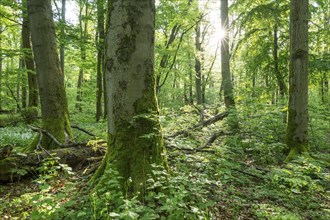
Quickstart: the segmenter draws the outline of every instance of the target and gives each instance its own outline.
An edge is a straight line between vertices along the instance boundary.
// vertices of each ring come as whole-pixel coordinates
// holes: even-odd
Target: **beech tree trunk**
[[[102,179],[106,180],[112,178],[107,170],[115,168],[123,178],[121,182],[122,188],[126,195],[131,195],[140,192],[140,197],[143,197],[145,190],[147,176],[152,170],[151,164],[166,165],[166,160],[164,157],[164,150],[162,133],[158,117],[158,106],[156,97],[155,82],[154,61],[155,1],[129,0],[119,0],[115,1],[110,1],[107,28],[106,42],[107,46],[106,57],[106,79],[108,103],[108,152],[102,164],[92,179],[92,183],[97,183],[96,187],[104,187]],[[104,178],[99,179],[102,174]]]
[[[226,108],[231,108],[235,106],[235,104],[233,94],[233,89],[231,77],[230,66],[229,42],[229,31],[228,4],[228,0],[221,0],[221,26],[224,31],[225,29],[225,35],[221,42],[221,66],[222,84],[222,88],[224,92],[224,100]]]
[[[223,89],[224,95],[224,100],[226,109],[231,111],[230,117],[228,119],[228,123],[231,128],[235,131],[239,131],[239,123],[237,118],[234,98],[233,89],[233,84],[231,76],[230,65],[229,40],[229,26],[228,5],[228,0],[221,0],[220,14],[221,16],[221,26],[225,33],[223,38],[221,41],[221,71],[222,81],[220,91],[220,96]]]
[[[22,86],[22,71],[24,67],[23,62],[22,56],[19,60],[19,71],[17,71],[16,88],[16,100],[17,110],[20,111],[21,111],[22,97],[21,84]],[[12,68],[13,66],[13,58],[12,60]],[[22,45],[21,46],[22,48]]]
[[[200,58],[202,50],[201,39],[201,32],[199,24],[196,28],[195,46],[196,48],[197,54],[195,58],[195,75],[196,73],[195,82],[195,86],[197,103],[198,105],[202,105],[203,104],[202,89],[202,81],[201,58]]]
[[[77,85],[76,107],[77,110],[81,112],[82,110],[82,86],[84,78],[84,65],[86,61],[86,52],[87,34],[88,20],[83,18],[83,16],[87,16],[88,14],[88,4],[90,4],[86,1],[82,1],[78,4],[80,4],[79,22],[80,28],[80,51],[81,65],[79,69],[79,73]],[[85,12],[83,12],[83,9],[85,9]]]
[[[320,86],[321,98],[323,104],[326,104],[329,98],[328,97],[328,93],[329,83],[327,77],[327,73],[325,72],[323,72],[322,75],[320,82]]]
[[[279,69],[278,52],[278,28],[276,23],[274,26],[274,42],[273,47],[274,45],[273,52],[274,66],[274,70],[277,81],[278,86],[280,95],[282,97],[287,93],[287,89],[285,84],[284,81],[283,77]]]
[[[24,74],[22,77],[22,86],[21,84],[22,89],[21,87],[22,93],[22,108],[26,108],[27,106],[27,87],[26,89],[27,83],[26,84],[27,80],[27,76],[26,78]],[[23,62],[23,69],[25,65],[24,64]]]
[[[22,43],[24,54],[24,59],[25,67],[27,71],[28,79],[28,88],[29,92],[28,101],[28,106],[31,107],[37,107],[38,103],[38,91],[37,78],[35,70],[35,66],[33,58],[31,46],[30,31],[29,21],[28,17],[27,8],[27,0],[23,0],[22,2],[23,10],[23,15],[22,36]]]
[[[2,24],[0,24],[0,111],[2,111],[2,94],[1,96],[2,92],[2,78],[3,74],[2,69],[2,59],[3,61],[2,54],[2,32],[3,32],[2,28]]]
[[[65,43],[64,37],[65,39],[65,34],[66,16],[66,0],[62,0],[61,17],[61,24],[60,33],[61,37],[60,44],[60,64],[63,75],[65,75]]]
[[[64,76],[61,70],[56,43],[55,29],[53,19],[51,4],[50,0],[28,0],[28,12],[30,23],[34,56],[36,67],[41,107],[42,121],[42,127],[53,135],[58,140],[63,143],[67,140],[71,138],[71,129],[69,120],[66,95],[64,85]],[[42,146],[47,149],[56,148],[57,146],[52,140],[44,136],[43,137],[41,143]],[[38,138],[36,138],[26,150],[30,150],[34,148],[38,141]]]
[[[308,0],[291,0],[290,23],[290,55],[289,78],[289,94],[288,111],[287,134],[287,145],[290,150],[289,154],[286,160],[290,160],[298,154],[308,151],[308,139],[307,141],[308,133],[307,134],[308,126],[308,107],[307,109],[308,101]]]
[[[102,115],[102,100],[103,86],[104,64],[104,40],[105,36],[104,29],[104,12],[105,14],[104,5],[104,0],[97,0],[97,43],[97,89],[96,110],[96,121],[98,122],[100,119]]]

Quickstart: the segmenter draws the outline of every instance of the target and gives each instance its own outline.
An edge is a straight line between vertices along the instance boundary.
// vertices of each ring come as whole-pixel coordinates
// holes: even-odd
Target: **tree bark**
[[[27,90],[26,85],[27,79],[23,74],[22,81],[21,89],[22,91],[22,107],[23,109],[27,107]]]
[[[235,131],[239,131],[239,123],[237,118],[234,98],[233,89],[233,84],[231,76],[230,65],[229,40],[229,27],[228,4],[228,0],[221,0],[220,14],[221,16],[221,27],[224,31],[224,36],[221,42],[221,71],[222,81],[220,91],[220,96],[223,89],[224,95],[224,100],[226,109],[232,111],[228,121],[229,126]]]
[[[324,99],[324,103],[328,102],[330,101],[329,96],[329,81],[328,77],[324,71],[323,75],[324,79],[324,95],[326,98]]]
[[[121,182],[123,191],[127,195],[131,195],[140,192],[140,197],[144,197],[147,177],[152,168],[151,164],[156,164],[166,166],[166,160],[163,155],[164,151],[163,140],[161,129],[158,117],[158,106],[156,96],[155,83],[154,60],[155,5],[154,1],[126,0],[111,1],[108,10],[109,21],[107,24],[107,33],[106,42],[107,46],[106,59],[106,80],[109,110],[108,111],[108,152],[102,164],[91,181],[97,186],[95,187],[104,187],[104,180],[112,178],[106,170],[113,169],[117,170],[123,178]],[[103,175],[104,178],[98,178]]]
[[[274,26],[274,36],[273,38],[274,42],[273,46],[274,46],[273,50],[274,68],[274,72],[276,77],[279,90],[280,96],[282,97],[287,93],[287,89],[285,84],[284,81],[283,77],[279,69],[278,52],[278,28],[276,23]]]
[[[21,56],[19,59],[19,68],[17,72],[16,86],[16,90],[17,110],[19,111],[21,110],[22,98],[22,93],[21,89],[22,81],[22,71],[24,67],[23,62],[23,60]],[[13,58],[12,60],[12,65],[13,63]],[[22,48],[22,45],[21,46]],[[13,68],[13,65],[12,66]]]
[[[308,139],[307,141],[308,133],[308,107],[307,109],[308,101],[308,0],[291,0],[290,23],[290,55],[289,78],[289,94],[288,111],[287,134],[287,145],[290,150],[289,154],[286,160],[289,161],[297,155],[308,151]]]
[[[189,52],[188,52],[189,68],[189,104],[193,104],[194,103],[193,92],[193,77],[192,66],[190,60],[191,62],[191,57]]]
[[[66,0],[62,0],[61,17],[61,22],[60,33],[61,37],[60,44],[60,64],[63,75],[65,75],[65,43],[64,37],[65,39],[65,34],[66,16]]]
[[[71,129],[69,120],[67,102],[64,84],[64,76],[61,70],[56,43],[55,29],[53,19],[51,4],[50,0],[28,0],[28,13],[30,21],[34,56],[36,67],[40,98],[42,119],[42,127],[48,131],[62,143],[71,138]],[[43,147],[49,149],[58,147],[51,139],[43,136],[41,144]],[[30,150],[34,149],[39,139],[35,139],[25,150]]]
[[[104,40],[105,36],[104,25],[104,12],[105,14],[104,5],[104,0],[97,0],[97,52],[97,89],[96,110],[96,121],[98,122],[100,119],[102,115],[102,100],[103,86],[104,64]]]
[[[28,15],[27,10],[27,0],[23,0],[22,2],[23,10],[23,15],[22,36],[22,42],[24,54],[24,59],[25,67],[27,71],[28,79],[28,87],[29,91],[28,104],[29,107],[37,107],[38,103],[38,92],[37,77],[35,71],[35,66],[33,58],[31,46],[30,31]]]
[[[3,76],[2,67],[3,69],[2,62],[3,64],[2,59],[3,61],[2,54],[2,32],[3,32],[2,28],[2,24],[0,24],[0,111],[2,111],[2,94],[1,96],[2,92],[2,78]]]
[[[86,61],[86,53],[87,33],[88,21],[87,19],[83,19],[83,13],[86,17],[88,14],[88,2],[82,1],[80,3],[79,23],[80,29],[80,51],[81,65],[79,69],[79,73],[77,85],[76,107],[76,108],[80,113],[82,110],[82,86],[84,78],[84,65]],[[85,12],[82,11],[85,6]]]
[[[195,87],[197,103],[198,105],[202,105],[203,104],[202,91],[202,81],[201,62],[201,58],[200,58],[202,50],[201,39],[201,33],[200,26],[199,24],[196,28],[195,46],[196,48],[197,53],[195,59],[195,75],[196,73],[195,82]]]
[[[321,100],[323,104],[326,104],[328,100],[328,93],[329,83],[327,77],[327,72],[324,71],[322,74],[320,82],[320,88],[321,96]]]
[[[235,107],[235,104],[233,94],[233,89],[231,77],[230,66],[229,42],[229,27],[228,6],[228,0],[221,0],[221,27],[224,31],[225,35],[221,42],[221,66],[222,84],[222,88],[224,92],[224,100],[226,108],[230,108]]]

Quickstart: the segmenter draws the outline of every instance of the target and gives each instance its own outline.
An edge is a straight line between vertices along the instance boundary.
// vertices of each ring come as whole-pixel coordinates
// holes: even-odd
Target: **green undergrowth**
[[[56,161],[50,160],[44,161],[40,171],[41,175],[25,187],[26,191],[15,194],[6,191],[14,185],[1,185],[0,190],[4,202],[0,206],[0,216],[6,216],[11,219],[291,219],[330,219],[330,181],[329,110],[315,104],[310,106],[309,143],[311,157],[297,157],[289,163],[284,163],[288,150],[285,144],[285,108],[271,105],[252,104],[243,108],[238,106],[239,133],[232,132],[228,126],[226,118],[211,125],[198,129],[190,128],[200,121],[200,112],[194,107],[187,106],[177,110],[163,109],[160,118],[165,136],[169,136],[177,131],[187,129],[184,135],[165,139],[166,146],[175,146],[167,149],[169,164],[169,172],[155,166],[147,181],[147,190],[143,199],[128,197],[119,188],[121,178],[116,170],[108,170],[110,178],[102,180],[105,184],[95,190],[88,185],[91,175],[84,175],[85,168],[73,172],[67,167],[59,165]],[[100,138],[106,126],[104,122],[97,124],[73,115],[73,122],[82,120],[83,128],[92,129]],[[214,108],[204,112],[204,120],[224,110]],[[224,131],[214,142],[207,146],[205,145],[213,134],[220,131]]]
[[[1,128],[0,129],[0,146],[10,145],[14,145],[17,147],[21,147],[26,146],[26,145],[31,138],[32,140],[32,138],[34,134],[27,126],[22,123],[20,123],[15,126],[9,126]]]
[[[8,114],[0,114],[0,127],[10,126],[11,125],[15,125],[19,123],[20,121],[24,121],[23,120],[20,114],[17,114],[12,113]]]

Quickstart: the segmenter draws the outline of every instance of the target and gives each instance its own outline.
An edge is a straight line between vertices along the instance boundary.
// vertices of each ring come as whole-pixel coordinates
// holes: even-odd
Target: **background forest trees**
[[[201,104],[199,96],[203,96],[203,102],[207,105],[222,102],[217,93],[222,82],[220,63],[220,50],[216,51],[218,40],[224,36],[219,24],[220,2],[214,1],[173,1],[157,1],[156,42],[156,82],[159,99],[161,106],[168,107],[182,106],[186,103],[185,99]],[[247,100],[251,97],[264,97],[266,102],[278,103],[283,95],[287,95],[289,54],[289,1],[271,2],[264,0],[257,4],[246,1],[230,3],[229,25],[229,48],[232,81],[235,86],[234,95],[239,100]],[[94,108],[87,108],[96,105],[95,88],[99,88],[99,96],[104,90],[100,75],[97,79],[97,51],[103,48],[95,38],[102,40],[102,27],[105,21],[101,14],[105,2],[91,3],[86,1],[70,2],[68,10],[75,6],[66,23],[64,14],[61,10],[64,1],[56,1],[54,12],[61,57],[63,56],[64,47],[68,50],[64,70],[66,74],[65,83],[69,98],[75,94],[77,100],[75,104],[78,111],[82,106],[82,111],[94,112]],[[1,108],[12,109],[19,104],[15,100],[26,102],[27,97],[22,98],[25,89],[33,86],[27,86],[26,79],[27,75],[22,73],[19,81],[15,80],[24,68],[19,67],[20,49],[19,19],[22,13],[10,13],[20,7],[20,3],[3,1],[1,14],[2,24],[1,40],[3,57],[1,61],[1,92]],[[320,1],[310,1],[310,10],[312,21],[310,25],[310,73],[311,92],[320,93],[322,101],[327,102],[329,92],[327,54],[328,14],[327,3]],[[201,61],[201,77],[196,77],[193,68],[195,64],[194,58]],[[194,41],[198,29],[202,52],[189,42]],[[85,96],[89,98],[87,102],[80,101]],[[197,6],[200,13],[195,13]],[[198,95],[200,91],[207,94]],[[80,74],[75,74],[78,68]],[[85,102],[89,104],[84,109]]]

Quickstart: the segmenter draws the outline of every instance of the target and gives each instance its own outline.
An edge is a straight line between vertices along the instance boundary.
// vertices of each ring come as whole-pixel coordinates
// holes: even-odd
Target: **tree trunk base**
[[[299,155],[305,155],[309,157],[308,151],[308,147],[304,145],[299,145],[299,146],[291,148],[288,155],[285,160],[285,162],[289,162]]]

